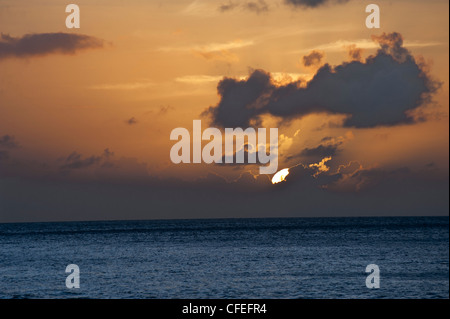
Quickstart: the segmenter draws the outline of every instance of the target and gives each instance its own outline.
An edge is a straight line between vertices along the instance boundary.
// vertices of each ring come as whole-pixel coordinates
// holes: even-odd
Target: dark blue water
[[[418,218],[330,218],[152,221],[0,224],[0,298],[449,298],[449,217]],[[77,264],[80,269],[80,289],[68,289],[65,284],[66,276],[65,269],[68,264]],[[380,289],[366,288],[366,267],[370,264],[377,264],[380,269]]]

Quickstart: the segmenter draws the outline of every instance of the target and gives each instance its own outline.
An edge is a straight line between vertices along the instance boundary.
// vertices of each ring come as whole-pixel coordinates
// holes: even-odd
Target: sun
[[[272,179],[272,183],[275,184],[285,181],[285,179],[289,174],[289,169],[287,168],[281,170],[274,175]]]

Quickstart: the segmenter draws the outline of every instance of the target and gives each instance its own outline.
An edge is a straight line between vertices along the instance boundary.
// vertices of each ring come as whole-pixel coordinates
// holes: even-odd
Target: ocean
[[[449,298],[449,217],[378,217],[374,218],[313,218],[190,220],[126,221],[0,224],[0,298],[125,298],[191,299],[204,298],[249,299],[348,298]],[[66,288],[66,268],[70,263],[79,267],[79,288]],[[367,288],[366,283],[366,268],[370,263],[379,267],[379,288]]]

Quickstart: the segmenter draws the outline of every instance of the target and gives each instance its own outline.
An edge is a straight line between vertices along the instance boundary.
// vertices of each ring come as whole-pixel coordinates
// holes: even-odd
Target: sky
[[[449,1],[383,0],[374,1],[381,9],[381,29],[367,29],[365,3],[360,1],[308,0],[169,0],[80,0],[74,1],[80,8],[80,29],[66,29],[66,4],[62,1],[0,0],[0,222],[19,222],[194,218],[386,216],[447,216],[449,209],[449,28]],[[169,152],[176,142],[169,138],[175,128],[186,128],[192,133],[194,120],[202,120],[202,128],[278,128],[278,170],[289,168],[289,174],[284,182],[272,184],[272,176],[259,173],[260,164],[172,163]]]

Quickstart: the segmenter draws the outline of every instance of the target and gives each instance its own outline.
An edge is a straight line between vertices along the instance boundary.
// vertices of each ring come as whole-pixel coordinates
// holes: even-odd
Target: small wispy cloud
[[[201,45],[184,46],[176,47],[162,47],[158,49],[158,51],[167,52],[190,52],[188,51],[197,52],[217,52],[226,50],[230,50],[237,49],[250,46],[255,44],[253,40],[236,40],[222,43],[212,43]]]
[[[188,75],[175,78],[175,81],[181,83],[197,85],[203,84],[214,83],[218,83],[226,77],[222,75]],[[305,73],[300,73],[278,72],[272,72],[271,75],[272,79],[276,82],[297,81],[301,79],[310,78],[312,75]],[[237,80],[244,81],[248,79],[249,75],[239,75],[237,76],[233,76],[232,78]]]
[[[293,54],[298,54],[307,52],[313,50],[320,50],[330,52],[335,52],[348,51],[349,47],[354,47],[362,49],[379,49],[379,45],[372,40],[364,39],[358,39],[360,40],[350,41],[341,40],[324,44],[310,48],[299,50],[289,52]],[[412,48],[425,47],[438,46],[444,44],[439,42],[431,42],[409,41],[405,41],[403,45],[405,47]]]
[[[223,76],[200,75],[187,75],[189,76],[184,76],[178,77],[174,80],[177,82],[191,84],[201,84],[205,83],[218,82],[222,79],[223,79]]]
[[[222,43],[210,43],[202,45],[183,46],[177,47],[162,47],[157,50],[163,52],[175,52],[184,53],[188,52],[208,60],[225,61],[223,62],[231,63],[239,61],[239,57],[232,51],[239,49],[251,46],[256,43],[252,40],[239,40],[241,39]]]
[[[195,0],[192,2],[186,7],[182,10],[182,13],[186,15],[190,15],[209,16],[215,14],[214,10],[209,6],[211,5],[207,2],[199,0]]]
[[[156,84],[152,82],[147,80],[145,81],[140,81],[127,83],[107,84],[103,84],[91,86],[90,89],[97,90],[131,90],[142,89],[150,87],[155,85]]]
[[[129,125],[134,125],[138,123],[138,122],[135,117],[133,117],[129,119],[124,122]]]
[[[294,7],[305,8],[315,8],[323,6],[327,4],[342,4],[347,2],[350,0],[284,0],[284,4],[290,5]]]
[[[226,12],[231,11],[237,8],[240,8],[241,10],[245,10],[253,12],[258,14],[269,11],[269,6],[266,2],[265,0],[254,0],[256,1],[239,2],[241,3],[230,1],[226,3],[221,4],[218,8],[220,12]]]

